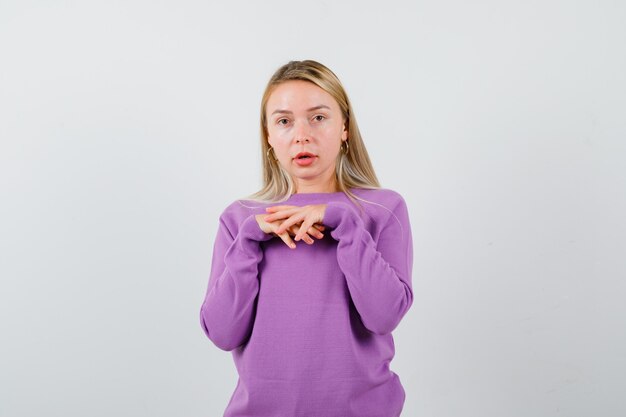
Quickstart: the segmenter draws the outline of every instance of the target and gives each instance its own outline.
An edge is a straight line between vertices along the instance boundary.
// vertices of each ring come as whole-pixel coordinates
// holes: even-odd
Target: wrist
[[[265,232],[262,228],[258,220],[259,216],[263,216],[263,214],[259,215],[255,215],[254,214],[246,218],[243,223],[241,227],[241,232],[246,237],[256,241],[260,241],[269,240],[273,236],[270,234]]]

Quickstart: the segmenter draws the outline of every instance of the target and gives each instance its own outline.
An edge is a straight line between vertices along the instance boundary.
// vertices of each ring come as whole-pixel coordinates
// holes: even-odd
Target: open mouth
[[[297,154],[295,158],[294,159],[294,163],[301,167],[306,167],[312,165],[316,159],[316,155],[306,152],[302,152],[298,154]]]

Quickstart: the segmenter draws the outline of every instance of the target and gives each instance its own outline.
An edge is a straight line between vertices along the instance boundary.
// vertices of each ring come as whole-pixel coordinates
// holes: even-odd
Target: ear
[[[348,136],[348,131],[346,127],[346,122],[344,122],[343,126],[343,130],[341,138],[342,138],[342,142],[344,140],[347,140]]]

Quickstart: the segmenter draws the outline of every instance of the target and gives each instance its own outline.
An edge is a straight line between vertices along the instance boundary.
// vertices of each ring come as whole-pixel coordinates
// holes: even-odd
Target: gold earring
[[[266,156],[269,160],[270,156],[270,151],[274,148],[270,147],[269,147],[266,153]],[[271,158],[275,161],[277,161],[279,160],[275,157],[274,158]],[[275,153],[274,151],[274,157],[275,155]]]
[[[347,140],[343,141],[342,140],[342,144],[341,148],[344,154],[347,155],[349,150],[349,144]],[[343,144],[344,145],[345,143],[345,148],[344,148]]]

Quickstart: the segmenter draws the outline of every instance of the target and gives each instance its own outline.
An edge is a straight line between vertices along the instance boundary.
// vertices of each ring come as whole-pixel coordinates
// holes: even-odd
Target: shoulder
[[[356,189],[355,194],[360,198],[359,201],[367,210],[367,206],[371,206],[372,209],[377,208],[391,212],[406,209],[406,201],[400,193],[392,189],[386,188],[380,188],[378,189]]]
[[[249,215],[255,212],[263,211],[268,204],[256,201],[239,199],[232,202],[226,206],[222,212],[222,215],[230,216],[245,215]]]
[[[268,205],[260,202],[240,199],[232,202],[225,207],[220,215],[220,222],[227,227],[231,234],[236,235],[239,227],[249,216],[264,213],[265,209]]]
[[[392,189],[383,188],[377,189],[357,189],[355,193],[359,198],[358,202],[363,208],[373,227],[397,227],[402,231],[409,226],[410,221],[406,202],[403,196],[398,192]]]

